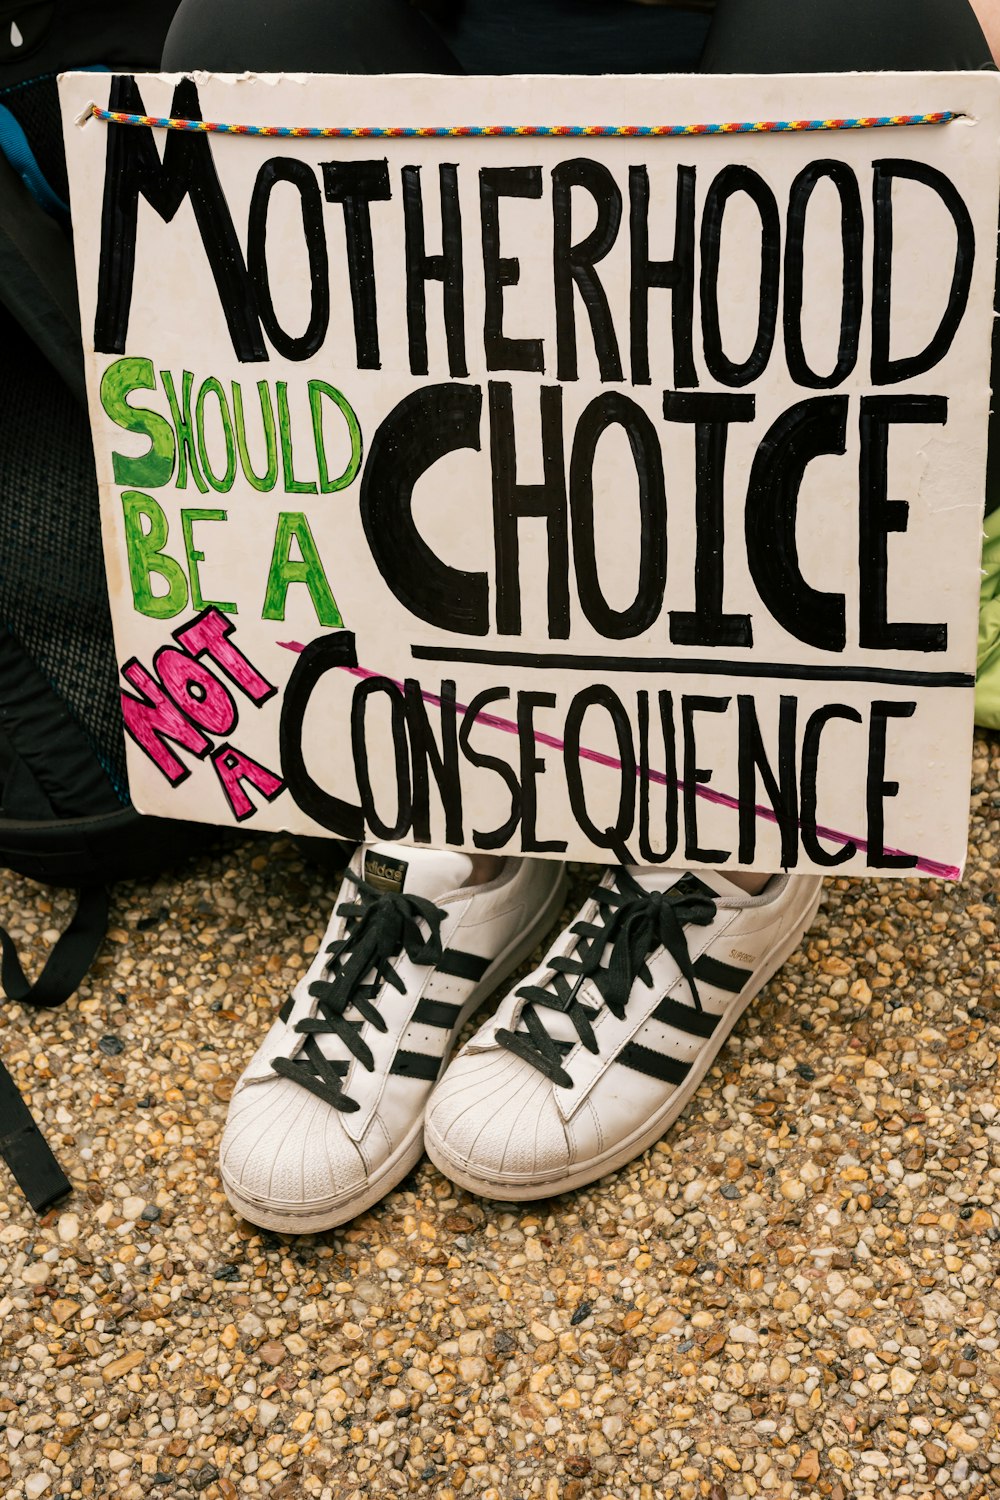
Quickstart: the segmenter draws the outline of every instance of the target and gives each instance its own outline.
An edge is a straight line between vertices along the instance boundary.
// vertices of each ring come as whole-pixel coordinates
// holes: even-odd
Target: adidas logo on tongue
[[[407,862],[399,860],[373,850],[365,851],[363,877],[366,882],[380,891],[391,893],[398,893],[402,891],[408,866]]]

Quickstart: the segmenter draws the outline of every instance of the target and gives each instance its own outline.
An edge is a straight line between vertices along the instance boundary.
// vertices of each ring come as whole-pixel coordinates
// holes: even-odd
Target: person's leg
[[[410,1170],[421,1153],[423,1107],[431,1084],[466,1019],[547,933],[561,909],[564,878],[559,864],[376,843],[356,851],[318,954],[237,1084],[220,1148],[222,1180],[233,1207],[257,1224],[284,1231],[307,1232],[337,1226],[377,1200]],[[161,65],[170,71],[323,71],[368,74],[394,72],[458,73],[461,69],[445,45],[409,0],[261,0],[183,0],[165,44]]]
[[[990,49],[995,65],[1000,61],[1000,0],[970,0]]]
[[[462,71],[452,54],[422,14],[405,0],[286,0],[182,0],[164,44],[162,67],[169,71],[210,70],[220,72],[330,72],[376,74],[400,72],[453,74]]]
[[[632,867],[609,873],[578,920],[536,971],[458,1055],[432,1097],[425,1126],[427,1151],[442,1171],[467,1190],[529,1200],[589,1182],[638,1155],[677,1118],[745,1006],[795,947],[814,916],[821,886],[817,876],[749,877],[736,872],[729,879],[752,895],[741,895],[716,872],[678,878],[666,872]],[[701,71],[739,74],[864,70],[977,69],[991,64],[989,50],[967,0],[730,0],[720,0]]]
[[[470,1010],[554,918],[562,897],[558,870],[540,861],[506,861],[499,879],[464,855],[375,845],[358,853],[322,952],[238,1085],[222,1146],[223,1179],[232,1203],[255,1222],[289,1230],[331,1227],[365,1208],[403,1176],[413,1162],[428,1083]],[[629,1122],[634,1114],[650,1140],[667,1127],[662,1084],[686,1079],[668,1101],[667,1113],[680,1110],[736,1016],[801,935],[816,908],[818,880],[776,878],[759,897],[744,893],[769,877],[684,876],[681,871],[630,869],[608,871],[589,910],[590,941],[582,947],[591,996],[607,999],[604,1032],[618,1062],[622,1039],[608,1036],[632,999],[631,1029],[653,1039],[624,1046],[635,1081],[623,1099],[615,1075],[587,1112],[602,1145],[579,1137],[566,1186],[627,1159],[643,1148]],[[163,66],[176,70],[339,71],[361,73],[459,71],[449,51],[402,0],[344,0],[332,11],[326,0],[266,5],[260,0],[184,0],[165,46]],[[551,1070],[574,1035],[591,1054],[590,1008],[567,1000],[568,983],[557,962],[560,982],[528,1008],[506,1001],[511,1026],[499,1046],[528,1073]],[[735,963],[707,951],[736,940],[741,959]],[[499,1128],[511,1125],[517,1154],[522,1121],[502,1110]],[[440,919],[442,951],[419,924]],[[682,976],[690,983],[691,1005],[671,997]],[[698,973],[693,968],[685,929],[697,934]],[[553,1003],[564,1019],[547,1031],[544,1019]],[[385,976],[404,974],[403,954],[410,964],[398,990]],[[303,1152],[309,1157],[308,1186],[302,1179]],[[647,66],[646,55],[636,55],[635,72]]]
[[[719,0],[700,67],[701,72],[750,74],[871,71],[974,70],[993,66],[990,50],[969,0],[793,0]]]

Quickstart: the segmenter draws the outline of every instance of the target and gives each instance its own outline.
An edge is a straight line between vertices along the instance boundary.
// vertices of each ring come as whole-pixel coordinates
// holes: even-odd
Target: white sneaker
[[[499,878],[486,885],[464,886],[473,866],[464,854],[380,844],[358,849],[350,865],[321,948],[236,1086],[220,1148],[221,1179],[232,1206],[254,1224],[281,1232],[301,1233],[333,1228],[367,1209],[404,1178],[421,1156],[423,1115],[427,1097],[467,1018],[533,950],[559,916],[566,884],[562,865],[548,861],[508,859]]]
[[[750,897],[715,872],[684,873],[657,868],[610,869],[572,927],[563,932],[543,962],[457,1054],[431,1098],[425,1121],[425,1149],[443,1173],[468,1191],[507,1200],[540,1198],[582,1186],[622,1166],[655,1142],[682,1112],[743,1010],[798,945],[820,906],[821,878],[812,876],[774,876],[760,896]]]

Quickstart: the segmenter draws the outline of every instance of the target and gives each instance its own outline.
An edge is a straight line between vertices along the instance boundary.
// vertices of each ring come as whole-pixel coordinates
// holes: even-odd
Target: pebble
[[[71,1243],[76,1240],[80,1232],[80,1220],[76,1213],[68,1212],[61,1215],[57,1222],[57,1232],[60,1242],[66,1244]]]
[[[890,1372],[889,1378],[890,1388],[895,1396],[906,1396],[912,1391],[917,1379],[917,1375],[901,1366],[894,1366]]]
[[[979,1442],[975,1435],[965,1428],[959,1422],[954,1422],[947,1431],[947,1440],[962,1452],[972,1453],[978,1450]]]
[[[129,1500],[384,1500],[409,1492],[446,1500],[800,1500],[877,1500],[888,1493],[944,1500],[988,1500],[1000,1494],[1000,1283],[1000,1114],[995,1099],[1000,977],[996,930],[1000,836],[1000,740],[976,740],[969,858],[964,882],[828,878],[816,926],[736,1027],[682,1119],[640,1159],[581,1191],[521,1206],[471,1198],[423,1162],[385,1201],[342,1230],[300,1239],[257,1231],[230,1210],[218,1178],[216,1147],[233,1082],[317,948],[336,885],[283,837],[226,841],[172,876],[115,889],[114,936],[70,1006],[13,1025],[0,1050],[22,1079],[43,1054],[48,1076],[31,1101],[75,1186],[72,1196],[38,1219],[14,1192],[0,1194],[0,1314],[5,1334],[0,1495]],[[5,910],[30,972],[41,969],[45,932],[67,925],[73,896],[5,876]],[[571,870],[577,896],[590,877]]]
[[[146,1357],[143,1349],[134,1349],[105,1365],[102,1371],[104,1382],[109,1383],[127,1375],[140,1364]]]

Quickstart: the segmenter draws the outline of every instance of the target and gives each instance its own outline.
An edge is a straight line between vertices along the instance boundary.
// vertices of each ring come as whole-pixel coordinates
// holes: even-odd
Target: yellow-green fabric
[[[1000,729],[1000,507],[984,519],[983,575],[980,594],[980,607],[975,704],[975,720],[982,726]]]

